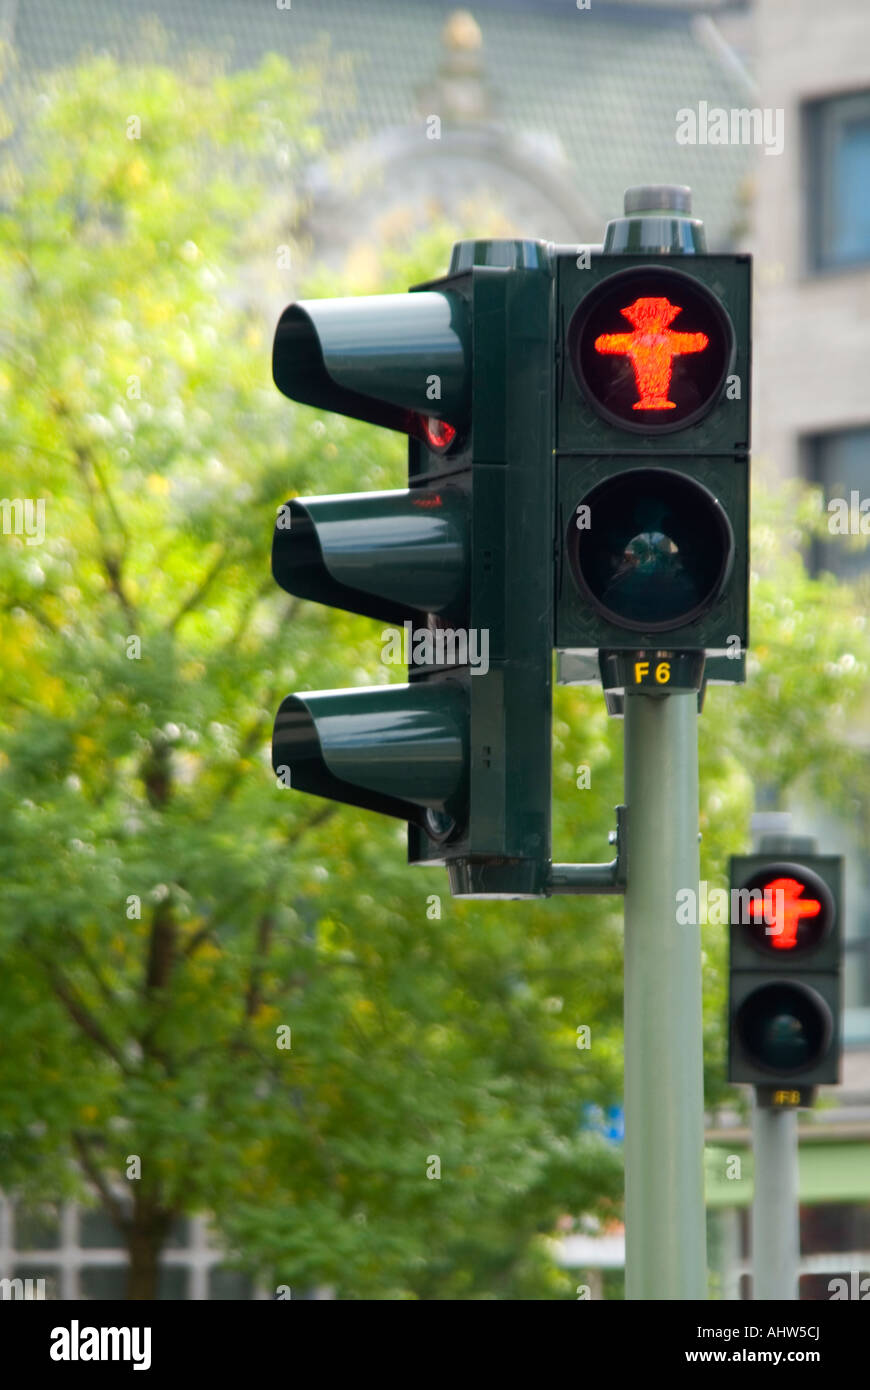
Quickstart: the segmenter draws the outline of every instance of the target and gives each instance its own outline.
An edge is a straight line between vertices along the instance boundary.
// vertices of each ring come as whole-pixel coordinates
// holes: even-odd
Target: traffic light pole
[[[699,891],[697,693],[690,692],[656,697],[625,692],[625,799],[627,804],[629,868],[625,896],[625,1080],[626,1298],[634,1300],[706,1300],[706,1238],[703,1177],[703,1103],[700,927],[677,924],[677,891],[688,888]]]
[[[797,1110],[766,1108],[758,1105],[757,1093],[753,1111],[754,1189],[752,1220],[753,1300],[795,1301],[798,1295],[799,1231]]]

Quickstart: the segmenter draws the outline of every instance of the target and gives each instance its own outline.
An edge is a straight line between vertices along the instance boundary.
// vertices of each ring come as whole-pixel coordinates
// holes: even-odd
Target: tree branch
[[[87,1176],[98,1192],[111,1218],[120,1231],[125,1232],[129,1229],[129,1219],[97,1166],[88,1150],[84,1135],[73,1130],[72,1137],[81,1165]]]
[[[89,453],[91,466],[115,523],[125,542],[129,544],[130,537],[119,510],[110,489],[102,468],[93,454]]]
[[[51,619],[34,604],[28,602],[27,613],[54,635],[58,634],[58,627]],[[23,606],[16,600],[6,603],[3,607],[3,611],[7,613],[11,612],[17,607]]]
[[[91,974],[105,1002],[112,1008],[117,1009],[119,1005],[119,1001],[103,978],[96,962],[87,948],[77,935],[72,934],[72,944],[82,958]]]
[[[137,629],[137,615],[123,587],[120,558],[110,550],[105,530],[102,523],[95,489],[91,476],[91,471],[96,476],[111,512],[119,525],[124,539],[128,538],[119,514],[106,484],[99,471],[89,450],[76,441],[72,447],[78,470],[87,490],[90,499],[93,518],[100,540],[102,564],[109,582],[110,589],[118,598],[132,631]],[[62,404],[54,408],[62,417],[68,414],[66,407]]]
[[[144,990],[146,994],[165,989],[168,985],[171,977],[175,954],[176,927],[172,910],[171,896],[156,905],[152,920],[148,951],[148,962],[144,982]]]
[[[245,634],[251,614],[258,603],[275,589],[275,581],[270,575],[249,597],[240,610],[238,622],[232,632],[223,645],[222,651],[234,651]]]
[[[274,924],[274,915],[267,909],[259,918],[257,930],[257,940],[252,962],[244,1009],[244,1017],[247,1022],[253,1018],[262,1002],[261,986],[263,969],[268,956]]]
[[[208,590],[215,578],[226,561],[229,552],[227,546],[222,546],[219,551],[213,563],[200,582],[182,603],[166,626],[166,632],[174,632],[181,619],[198,604]]]
[[[76,996],[63,979],[57,968],[37,955],[36,957],[47,971],[52,988],[56,996],[63,1005],[70,1017],[80,1030],[116,1063],[125,1075],[129,1072],[123,1055],[93,1017],[82,1001]]]

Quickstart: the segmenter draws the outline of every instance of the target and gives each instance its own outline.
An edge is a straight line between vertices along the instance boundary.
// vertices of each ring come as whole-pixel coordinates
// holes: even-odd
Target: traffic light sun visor
[[[324,410],[333,411],[401,432],[412,433],[415,422],[412,412],[344,387],[327,369],[322,344],[312,318],[299,304],[293,304],[284,311],[276,331],[273,353],[273,378],[279,390],[293,400]]]
[[[273,346],[273,376],[278,389],[292,400],[433,441],[434,447],[445,447],[465,428],[470,402],[470,381],[465,307],[447,292],[424,292],[402,295],[362,296],[342,299],[300,301],[287,306],[278,323]],[[441,430],[435,422],[450,422]]]

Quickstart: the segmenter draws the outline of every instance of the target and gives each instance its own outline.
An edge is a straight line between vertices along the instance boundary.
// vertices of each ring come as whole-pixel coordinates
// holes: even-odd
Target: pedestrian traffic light
[[[836,856],[772,854],[768,853],[731,859],[729,1034],[729,1081],[753,1083],[764,1089],[765,1098],[772,1104],[805,1104],[807,1090],[821,1083],[835,1083],[839,1078],[843,860]]]
[[[447,864],[452,893],[467,896],[535,896],[547,892],[550,852],[552,597],[552,270],[545,246],[531,242],[459,242],[447,276],[403,295],[298,302],[280,318],[274,343],[273,374],[280,391],[296,401],[404,432],[409,436],[408,488],[386,492],[292,499],[278,510],[271,563],[277,583],[293,594],[390,624],[373,637],[373,655],[389,639],[405,655],[407,683],[289,695],[278,712],[273,737],[273,764],[281,784],[408,821],[410,862]]]
[[[557,541],[556,647],[579,656],[628,651],[648,656],[655,670],[669,652],[700,652],[716,664],[710,669],[718,680],[742,680],[747,639],[750,337],[750,259],[744,255],[707,255],[700,224],[689,217],[688,189],[644,187],[626,194],[626,217],[610,223],[602,256],[558,256],[557,321],[561,327],[556,405]]]

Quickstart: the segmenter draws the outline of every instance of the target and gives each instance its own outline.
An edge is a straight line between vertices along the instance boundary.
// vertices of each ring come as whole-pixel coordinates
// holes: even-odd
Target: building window
[[[117,1230],[99,1208],[84,1209],[70,1202],[30,1209],[0,1191],[0,1280],[13,1281],[0,1291],[0,1299],[120,1300],[126,1293],[127,1257]],[[157,1297],[164,1300],[250,1299],[263,1300],[275,1294],[227,1266],[227,1256],[203,1215],[180,1220],[167,1241],[160,1264]],[[300,1291],[301,1297],[318,1297],[317,1293]]]
[[[870,263],[870,92],[865,91],[809,104],[805,109],[805,127],[809,156],[809,176],[807,185],[810,264],[815,270],[824,270]]]
[[[870,571],[870,426],[806,438],[802,444],[805,476],[821,488],[828,511],[828,536],[812,539],[808,563],[814,575],[824,570],[847,582],[863,581],[860,590],[864,591]],[[840,846],[846,857],[846,915],[844,949],[844,1038],[847,1044],[858,1046],[870,1043],[870,857],[847,819],[830,825],[823,817],[811,827],[822,845]]]
[[[830,539],[813,539],[810,557],[810,568],[814,574],[825,570],[846,581],[853,581],[870,571],[870,534],[861,535],[862,524],[870,528],[870,426],[813,437],[806,441],[806,471],[808,479],[821,487],[829,513]],[[861,513],[861,502],[866,499],[868,504]]]

